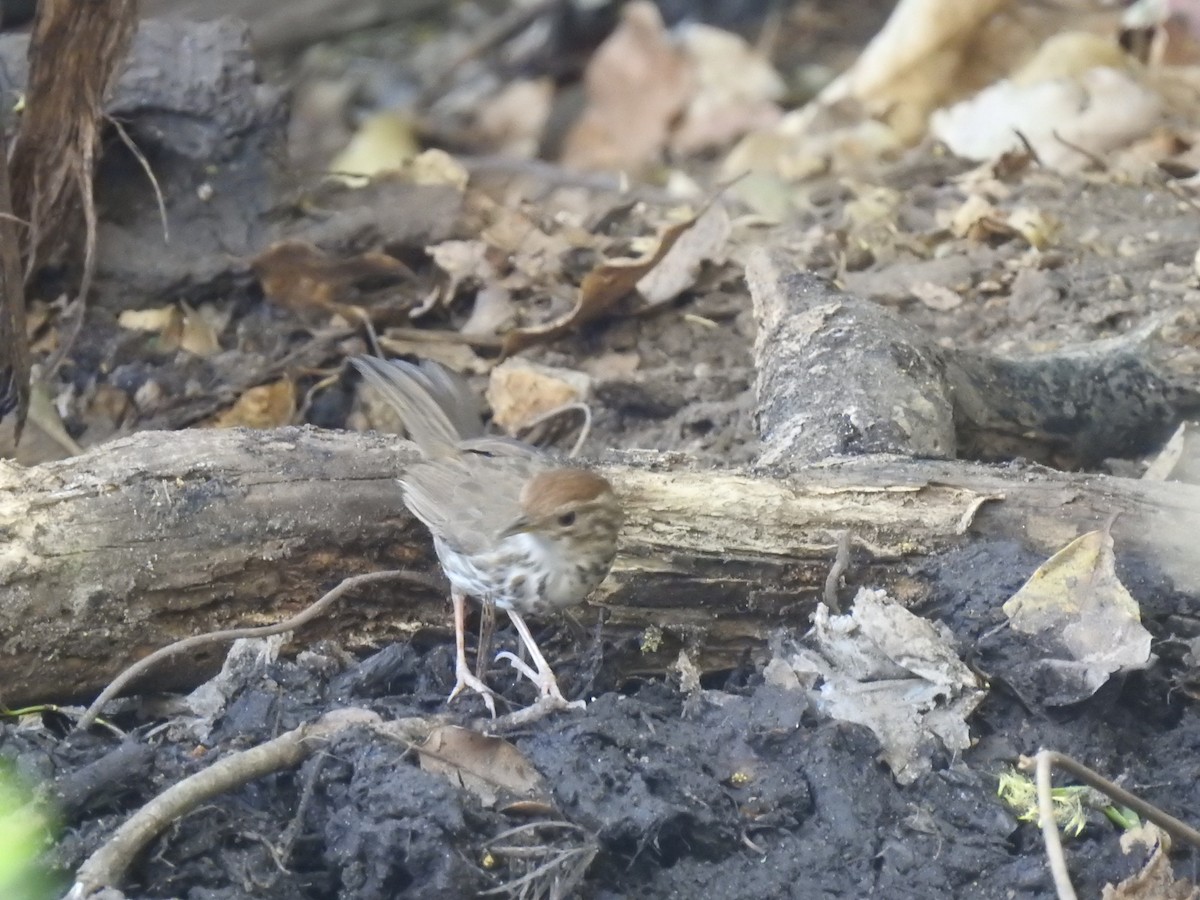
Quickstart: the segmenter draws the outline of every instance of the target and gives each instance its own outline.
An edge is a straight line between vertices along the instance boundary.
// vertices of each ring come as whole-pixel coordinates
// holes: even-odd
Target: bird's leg
[[[466,659],[465,642],[465,595],[456,590],[452,590],[452,601],[454,609],[455,638],[456,642],[456,685],[447,699],[448,703],[454,700],[464,689],[469,688],[481,695],[492,717],[496,717],[493,693],[470,669]]]
[[[495,604],[493,600],[486,598],[482,600],[475,672],[476,677],[482,680],[485,674],[491,654],[492,640],[495,629]]]
[[[586,704],[581,700],[569,702],[563,697],[552,670],[537,646],[527,625],[521,616],[510,608],[507,612],[534,664],[533,668],[510,652],[506,651],[497,654],[496,660],[505,659],[518,671],[537,685],[542,698],[550,698],[565,707],[572,708],[584,708]]]

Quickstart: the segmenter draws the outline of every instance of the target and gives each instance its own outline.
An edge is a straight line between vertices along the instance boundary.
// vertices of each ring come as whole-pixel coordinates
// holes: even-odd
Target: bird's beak
[[[529,532],[533,530],[534,526],[533,522],[526,516],[520,516],[499,533],[498,537],[502,539]]]

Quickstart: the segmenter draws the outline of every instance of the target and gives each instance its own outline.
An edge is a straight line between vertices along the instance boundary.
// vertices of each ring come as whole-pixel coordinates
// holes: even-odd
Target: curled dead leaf
[[[433,730],[425,742],[417,748],[421,767],[425,771],[443,775],[452,782],[476,795],[485,807],[494,807],[501,793],[523,795],[528,799],[545,794],[542,776],[513,744],[501,738],[483,734],[456,726],[445,726]]]
[[[250,262],[268,299],[295,312],[318,310],[343,313],[346,300],[355,286],[365,281],[375,279],[412,277],[412,271],[398,259],[381,252],[367,252],[343,259],[334,258],[307,241],[286,240],[274,243]]]
[[[675,244],[698,220],[703,211],[698,215],[669,227],[660,235],[656,246],[637,259],[623,258],[608,260],[594,268],[584,276],[574,307],[569,313],[547,324],[512,330],[505,336],[502,346],[502,355],[507,357],[529,346],[553,340],[598,318],[612,309],[614,305],[634,290],[640,280],[664,259]]]
[[[713,203],[694,219],[694,225],[686,231],[657,265],[637,282],[638,291],[649,307],[669,302],[694,285],[704,262],[722,260],[732,229],[732,223],[724,205]]]

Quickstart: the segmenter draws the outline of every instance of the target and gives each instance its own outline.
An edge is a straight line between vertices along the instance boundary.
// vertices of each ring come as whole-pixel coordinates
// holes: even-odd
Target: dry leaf
[[[1120,845],[1126,856],[1135,854],[1146,861],[1141,869],[1115,885],[1105,884],[1101,896],[1102,900],[1197,900],[1200,896],[1200,891],[1193,882],[1175,876],[1169,858],[1171,843],[1170,835],[1151,823],[1147,822],[1123,833],[1120,838]]]
[[[962,296],[947,287],[929,282],[918,282],[910,287],[911,294],[926,306],[937,311],[946,311],[957,308],[963,301]]]
[[[785,82],[762,54],[738,35],[706,25],[692,24],[683,31],[682,43],[695,75],[696,87],[679,126],[671,137],[672,148],[678,154],[692,154],[712,147],[723,147],[751,130],[769,128],[779,121],[781,111],[776,101],[784,95]]]
[[[697,217],[668,227],[659,238],[657,246],[638,259],[617,259],[606,261],[586,274],[582,282],[574,308],[566,315],[548,324],[513,330],[505,336],[502,347],[502,355],[507,357],[529,346],[555,339],[605,314],[619,301],[634,290],[640,280],[662,260],[676,243],[697,221]]]
[[[216,416],[210,423],[213,427],[222,428],[242,427],[258,429],[277,428],[291,423],[296,411],[296,388],[290,380],[284,379],[277,382],[251,388],[241,395],[232,407]]]
[[[476,294],[474,305],[470,316],[460,329],[460,333],[466,336],[481,338],[492,338],[508,330],[515,318],[511,294],[506,288],[498,284],[485,284]]]
[[[1045,250],[1057,241],[1062,229],[1061,224],[1055,217],[1030,207],[1018,207],[1007,216],[1006,223],[1023,237],[1030,246],[1040,250]]]
[[[181,313],[175,305],[162,306],[164,307],[136,310],[129,309],[121,311],[117,320],[119,326],[125,329],[155,332],[163,332],[174,325],[175,321]]]
[[[385,111],[373,115],[364,121],[345,148],[334,157],[329,166],[331,177],[352,187],[364,185],[371,177],[384,172],[401,170],[420,150],[411,118],[392,111]]]
[[[994,238],[1020,238],[1036,249],[1042,250],[1052,245],[1061,233],[1061,223],[1051,216],[1033,208],[1022,207],[1006,213],[994,206],[979,194],[970,194],[959,208],[949,213],[939,211],[936,218],[955,236],[982,243],[990,241]]]
[[[500,738],[483,734],[456,726],[443,726],[432,731],[426,741],[418,749],[421,767],[425,771],[443,775],[452,782],[476,795],[485,807],[494,807],[501,792],[528,795],[543,795],[545,791],[542,777],[514,745]]]
[[[206,357],[216,354],[221,350],[217,330],[205,315],[181,301],[182,318],[178,342],[180,348],[197,356]]]
[[[540,416],[569,404],[584,400],[590,394],[590,378],[584,373],[542,365],[518,358],[511,358],[492,369],[486,396],[493,413],[493,421],[507,433],[514,436]]]
[[[1142,477],[1148,480],[1171,481],[1193,484],[1200,484],[1200,430],[1196,421],[1184,421],[1178,428],[1159,453],[1150,463]]]
[[[406,168],[410,182],[419,185],[449,185],[461,192],[465,189],[469,181],[469,173],[464,165],[445,151],[435,148],[424,150],[411,161]]]
[[[1077,702],[1093,695],[1115,671],[1142,668],[1150,661],[1151,636],[1141,623],[1138,604],[1116,576],[1112,534],[1107,529],[1083,534],[1044,563],[1002,608],[1013,630],[1037,637],[1039,647],[1049,648],[1050,656],[1030,660],[1043,701],[1057,706]]]
[[[637,282],[637,289],[648,306],[656,306],[674,299],[694,284],[703,263],[709,261],[721,261],[732,230],[731,221],[723,205],[714,203],[695,219],[693,226],[686,231],[656,266]]]
[[[205,357],[213,355],[221,350],[216,328],[206,317],[185,303],[142,310],[124,310],[118,317],[118,323],[121,327],[132,330],[156,332],[160,335],[160,347],[165,350],[181,349],[198,356]]]
[[[1110,67],[1091,68],[1082,73],[1024,84],[1009,79],[996,83],[970,99],[933,113],[930,131],[958,156],[979,161],[992,160],[1007,152],[1021,151],[1026,140],[1044,166],[1062,171],[1076,171],[1093,164],[1096,158],[1149,134],[1162,118],[1164,107],[1162,99],[1131,74]]]
[[[1063,22],[1076,12],[1046,4],[1025,6],[1015,15],[1013,0],[981,0],[967,4],[958,0],[899,0],[886,24],[847,71],[827,85],[813,102],[785,115],[773,132],[789,144],[766,169],[753,170],[795,181],[827,171],[850,171],[917,142],[927,134],[929,116],[936,108],[969,96],[1004,76],[1032,53],[1042,39],[1063,30]],[[741,173],[748,152],[738,147],[722,170],[728,174]]]
[[[514,80],[488,101],[480,113],[478,122],[479,130],[491,145],[491,151],[506,157],[532,158],[537,156],[543,130],[552,110],[555,91],[554,81],[549,78]]]
[[[333,258],[309,242],[286,240],[271,245],[251,261],[251,266],[260,279],[264,293],[271,301],[296,312],[316,310],[346,314],[345,302],[356,284],[370,279],[401,278],[413,275],[411,269],[393,257],[379,252],[368,252],[344,259]],[[346,318],[358,318],[351,312]]]
[[[860,103],[869,116],[883,117],[904,143],[911,143],[924,134],[928,113],[951,98],[961,96],[990,82],[1025,49],[1006,32],[997,12],[1011,4],[1010,0],[981,0],[967,4],[956,0],[902,0],[894,8],[886,24],[859,56],[851,68],[822,91],[815,104],[828,105],[852,98]]]
[[[588,106],[565,140],[562,161],[569,166],[594,169],[639,168],[657,160],[665,148],[672,126],[684,108],[694,88],[691,67],[684,55],[673,45],[656,6],[647,0],[636,0],[622,7],[620,24],[591,56],[584,78]]]
[[[806,691],[814,704],[835,719],[863,724],[874,732],[883,747],[882,755],[899,783],[908,784],[931,768],[931,751],[939,746],[956,753],[972,744],[966,719],[986,696],[979,681],[954,650],[951,633],[943,624],[918,617],[881,591],[860,589],[849,614],[833,616],[824,604],[819,604],[813,618],[813,628],[802,645],[785,652],[780,648],[774,656],[787,667],[772,665],[770,683]]]
[[[59,447],[70,455],[77,455],[83,452],[83,448],[70,436],[64,425],[58,409],[46,386],[41,381],[33,379],[30,388],[30,400],[27,418],[27,423],[36,427]]]
[[[419,339],[400,338],[386,334],[379,336],[380,347],[386,357],[412,356],[433,360],[456,372],[464,374],[487,374],[493,366],[492,360],[478,356],[470,344],[445,340],[436,340],[437,333],[422,331]]]
[[[588,374],[600,381],[608,381],[628,378],[636,372],[641,364],[641,355],[636,350],[628,351],[621,351],[609,350],[583,361],[583,365]]]
[[[486,284],[495,279],[497,274],[489,256],[489,246],[484,240],[451,240],[426,248],[426,252],[437,266],[450,277],[441,295],[445,300],[454,297],[461,283],[466,280],[477,280]]]

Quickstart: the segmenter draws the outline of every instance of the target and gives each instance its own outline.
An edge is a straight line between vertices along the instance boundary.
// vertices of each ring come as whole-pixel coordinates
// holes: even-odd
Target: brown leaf
[[[722,204],[710,204],[705,210],[695,217],[694,224],[678,241],[658,264],[637,283],[638,291],[648,307],[660,305],[674,299],[694,284],[704,262],[722,260],[733,227],[727,211]]]
[[[545,794],[542,776],[514,745],[505,740],[456,726],[444,726],[433,731],[423,745],[417,748],[422,770],[443,775],[449,780],[476,795],[486,808],[494,806],[501,792],[530,796]]]
[[[699,215],[671,226],[663,232],[656,247],[638,259],[621,258],[605,261],[584,276],[574,308],[569,313],[550,323],[511,331],[505,336],[502,346],[502,356],[509,356],[529,346],[555,339],[605,314],[619,301],[634,290],[639,280],[654,268],[667,254],[675,244],[698,220]]]
[[[524,359],[509,359],[491,370],[486,397],[492,412],[493,422],[508,434],[516,436],[525,427],[541,416],[570,404],[585,400],[590,392],[590,378],[580,372],[538,364]]]
[[[584,79],[589,105],[565,140],[562,160],[566,165],[583,168],[636,168],[655,161],[664,149],[671,130],[693,92],[693,74],[688,60],[672,43],[655,4],[639,0],[623,6],[621,23],[597,50],[588,64]]]
[[[309,242],[286,240],[271,245],[250,263],[259,278],[265,295],[272,301],[295,312],[319,310],[345,314],[344,305],[354,286],[369,279],[410,277],[414,274],[404,263],[384,253],[368,252],[344,259],[333,258]],[[359,318],[351,312],[346,318]]]
[[[296,411],[296,389],[290,380],[284,379],[277,382],[252,388],[241,395],[232,407],[215,417],[210,424],[215,427],[221,428],[244,427],[258,429],[276,428],[290,423]]]
[[[199,312],[186,303],[139,310],[125,310],[120,313],[117,321],[121,327],[132,330],[159,332],[159,346],[164,350],[182,349],[197,356],[206,357],[213,355],[221,350],[216,328]]]

